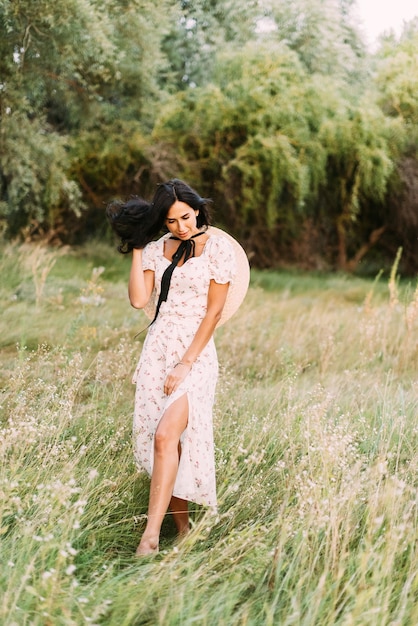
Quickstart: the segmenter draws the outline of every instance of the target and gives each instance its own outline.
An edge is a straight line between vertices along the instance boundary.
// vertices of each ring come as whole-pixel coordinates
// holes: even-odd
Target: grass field
[[[217,515],[194,506],[192,533],[181,543],[176,543],[172,521],[167,515],[159,556],[137,560],[133,555],[145,520],[149,479],[136,473],[131,453],[131,419],[134,389],[130,381],[145,335],[134,336],[148,324],[144,314],[129,307],[126,291],[129,261],[108,247],[94,244],[77,250],[50,251],[39,248],[2,246],[0,259],[2,312],[0,323],[1,371],[0,503],[1,513],[0,623],[4,626],[152,625],[411,626],[418,624],[417,487],[418,457],[418,293],[416,281],[397,282],[395,266],[376,281],[338,275],[310,275],[293,272],[253,272],[251,288],[238,314],[216,333],[221,372],[215,409],[215,430],[219,508]]]

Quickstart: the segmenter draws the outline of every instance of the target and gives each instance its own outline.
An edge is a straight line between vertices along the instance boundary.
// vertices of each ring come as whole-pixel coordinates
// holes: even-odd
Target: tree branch
[[[388,226],[384,225],[379,228],[372,231],[370,235],[367,243],[363,244],[352,259],[346,263],[346,267],[347,271],[352,272],[355,270],[358,264],[361,260],[380,238],[385,231]]]

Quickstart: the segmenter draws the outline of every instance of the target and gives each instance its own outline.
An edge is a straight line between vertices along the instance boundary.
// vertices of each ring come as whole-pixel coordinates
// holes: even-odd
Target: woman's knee
[[[173,436],[169,429],[161,425],[157,429],[154,440],[154,447],[156,452],[164,452],[178,445],[178,439]]]
[[[186,394],[173,403],[169,408],[162,418],[157,428],[155,435],[154,444],[155,452],[162,453],[177,448],[180,440],[181,435],[187,426],[188,416],[188,402]]]

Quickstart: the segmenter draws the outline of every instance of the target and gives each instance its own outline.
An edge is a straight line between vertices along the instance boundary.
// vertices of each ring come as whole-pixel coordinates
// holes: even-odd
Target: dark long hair
[[[212,200],[203,198],[193,189],[184,182],[178,179],[173,179],[167,182],[159,184],[151,203],[137,196],[132,197],[127,201],[114,200],[107,205],[106,214],[112,228],[121,240],[117,250],[124,254],[131,252],[133,248],[142,248],[156,237],[163,227],[169,210],[177,200],[184,202],[197,212],[198,209],[197,222],[197,228],[210,225],[210,216],[208,205]]]
[[[148,202],[140,197],[134,196],[126,202],[115,200],[109,203],[106,208],[106,214],[111,227],[120,239],[118,250],[124,254],[131,252],[133,248],[143,248],[157,235],[160,230],[162,225],[158,223],[156,218],[158,217],[152,209],[152,205]]]

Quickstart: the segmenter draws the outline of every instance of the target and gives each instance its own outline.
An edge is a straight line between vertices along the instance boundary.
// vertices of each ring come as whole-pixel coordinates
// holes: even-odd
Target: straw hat
[[[208,234],[212,234],[225,237],[232,245],[235,254],[236,270],[236,274],[234,280],[229,286],[227,298],[223,309],[221,318],[217,325],[217,328],[222,325],[231,318],[238,309],[244,299],[248,289],[250,278],[250,268],[248,259],[244,250],[237,240],[226,232],[216,227],[208,227]]]
[[[227,298],[224,306],[221,318],[217,325],[217,329],[234,315],[243,301],[248,289],[250,278],[250,268],[247,256],[244,250],[237,240],[226,232],[219,228],[210,226],[206,232],[210,235],[215,235],[225,237],[232,245],[235,254],[236,270],[236,274],[234,280],[229,286]],[[156,302],[155,293],[153,293],[147,305],[143,309],[148,318],[152,320],[154,317],[156,306]]]

